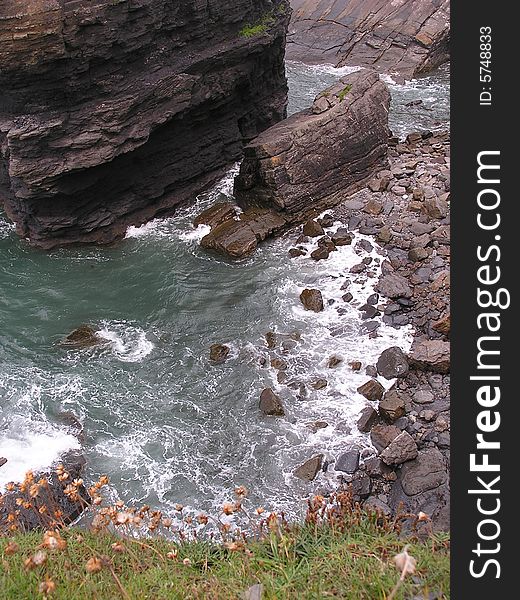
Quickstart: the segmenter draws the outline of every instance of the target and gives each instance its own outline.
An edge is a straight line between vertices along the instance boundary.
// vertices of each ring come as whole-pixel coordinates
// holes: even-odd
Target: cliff
[[[4,0],[0,8],[0,201],[20,234],[34,245],[44,248],[88,242],[109,243],[124,235],[128,225],[138,225],[155,216],[173,212],[176,206],[212,183],[241,153],[243,144],[286,115],[287,89],[283,61],[290,10],[287,0],[94,0]]]
[[[371,66],[382,72],[396,72],[409,77],[428,71],[449,60],[450,16],[450,0],[393,0],[389,2],[382,0],[290,0],[294,11],[288,41],[288,58],[310,62],[326,62],[341,66]]]

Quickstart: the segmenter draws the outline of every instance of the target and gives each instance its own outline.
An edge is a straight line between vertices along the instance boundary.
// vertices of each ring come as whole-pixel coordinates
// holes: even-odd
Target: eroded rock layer
[[[242,144],[285,116],[287,89],[283,64],[286,30],[290,14],[288,0],[206,0],[45,0],[4,0],[0,12],[0,200],[21,234],[34,245],[45,248],[85,242],[108,243],[122,236],[129,224],[140,224],[157,215],[164,214],[211,183],[241,154]]]
[[[383,0],[290,0],[294,10],[289,39],[288,58],[310,62],[328,62],[338,65],[371,66],[383,72],[398,72],[405,76],[412,76],[432,69],[449,59],[450,18],[450,0],[394,0],[390,2]]]

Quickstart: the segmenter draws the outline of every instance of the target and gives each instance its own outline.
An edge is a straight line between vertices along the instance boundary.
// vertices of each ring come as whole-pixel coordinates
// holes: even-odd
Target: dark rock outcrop
[[[242,206],[274,207],[292,222],[301,222],[325,207],[334,205],[354,191],[377,171],[385,166],[387,162],[389,90],[374,71],[362,70],[342,78],[339,82],[318,95],[311,109],[304,110],[271,127],[245,147],[245,156],[235,181],[235,197]]]
[[[391,379],[405,376],[409,368],[408,362],[405,354],[399,347],[396,346],[385,349],[382,353],[379,358],[376,365],[378,373],[387,379]]]
[[[95,330],[95,329],[88,325],[82,325],[74,330],[59,342],[61,346],[73,349],[83,349],[108,343],[108,341],[100,336]]]
[[[323,298],[320,290],[316,289],[304,289],[300,295],[300,300],[306,310],[308,310],[316,312],[320,312],[324,310]]]
[[[371,66],[383,72],[397,72],[408,77],[431,70],[449,59],[450,21],[450,0],[402,0],[398,3],[379,0],[290,0],[294,10],[288,40],[288,58],[313,63],[320,62],[333,63],[339,66]]]
[[[371,401],[376,401],[380,400],[383,396],[385,390],[381,383],[374,379],[371,379],[364,384],[358,387],[357,391],[366,398]]]
[[[210,184],[241,155],[242,144],[285,116],[287,89],[284,70],[285,34],[291,11],[287,0],[178,1],[162,0],[47,0],[9,0],[0,7],[0,197],[19,234],[41,248],[90,242],[108,243],[123,236],[128,226],[141,224],[157,215],[171,214],[176,206]]]
[[[294,470],[294,475],[298,478],[308,482],[313,481],[322,467],[323,461],[323,455],[319,454],[309,459],[304,463]]]
[[[275,394],[271,388],[265,388],[262,392],[260,396],[259,408],[265,415],[272,416],[285,416],[285,411],[283,405],[279,397]]]
[[[220,364],[226,361],[228,357],[231,349],[227,346],[222,344],[214,344],[210,346],[210,360],[215,364]]]

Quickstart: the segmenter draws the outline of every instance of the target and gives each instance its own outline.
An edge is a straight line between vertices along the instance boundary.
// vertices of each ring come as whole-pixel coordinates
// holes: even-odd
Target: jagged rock
[[[390,390],[385,393],[383,398],[379,404],[379,412],[383,418],[391,423],[395,422],[396,420],[405,415],[405,401],[396,389],[394,385]]]
[[[294,471],[294,475],[300,479],[304,480],[309,482],[314,480],[319,471],[321,470],[323,462],[323,454],[319,454],[309,459],[301,465]]]
[[[361,370],[362,366],[362,363],[359,361],[353,361],[349,363],[349,365],[353,371],[357,372]]]
[[[413,343],[408,357],[411,366],[419,370],[430,371],[438,373],[448,373],[450,370],[450,343],[439,340],[420,340],[416,339]]]
[[[265,338],[267,346],[269,349],[273,349],[276,347],[277,343],[277,336],[275,332],[270,331],[265,334]]]
[[[334,355],[329,358],[327,365],[328,368],[334,368],[343,362],[343,359],[338,356]]]
[[[405,354],[399,347],[396,346],[385,349],[380,356],[377,362],[377,369],[378,373],[387,379],[392,379],[405,376],[408,372],[409,368],[408,361]]]
[[[109,0],[85,1],[29,0],[2,2],[0,25],[2,48],[0,55],[0,195],[4,198],[6,212],[16,224],[18,233],[32,244],[44,248],[81,243],[108,243],[124,236],[128,225],[139,225],[159,214],[173,213],[176,206],[212,184],[242,154],[242,144],[285,116],[287,87],[283,63],[285,35],[290,14],[289,1],[237,0],[230,2],[172,2],[165,0],[139,0],[133,3]],[[269,14],[269,26],[253,37],[240,34],[245,24],[261,22]]]
[[[417,457],[418,453],[417,445],[408,432],[403,431],[381,452],[380,457],[383,462],[388,465],[398,465]]]
[[[304,224],[302,233],[306,236],[312,237],[316,237],[320,236],[324,234],[324,230],[322,226],[316,220],[310,219]]]
[[[306,254],[306,251],[298,248],[290,248],[288,252],[290,258],[296,258],[302,256]]]
[[[46,479],[49,484],[45,487],[40,487],[38,495],[33,499],[33,503],[37,508],[46,507],[44,511],[40,512],[34,509],[27,509],[17,503],[17,499],[22,497],[26,500],[26,494],[21,494],[19,490],[4,493],[0,505],[0,534],[7,533],[9,523],[7,519],[9,514],[19,511],[16,521],[20,531],[28,531],[36,529],[55,529],[55,511],[59,510],[62,514],[60,522],[67,525],[76,520],[91,502],[90,496],[84,485],[78,487],[79,500],[73,500],[64,493],[64,488],[75,479],[80,479],[86,463],[84,456],[79,451],[69,451],[58,462],[63,465],[65,471],[69,476],[66,480],[60,481],[54,465],[47,470],[34,474],[34,480]]]
[[[343,228],[338,228],[336,232],[331,236],[333,243],[337,246],[349,245],[352,244],[353,238],[352,234],[349,233],[347,229]]]
[[[432,324],[432,329],[437,332],[442,334],[448,337],[450,336],[451,326],[451,314],[449,313]]]
[[[1,467],[7,463],[7,459],[4,457],[0,457],[0,467]]]
[[[310,385],[316,390],[320,390],[325,388],[328,384],[327,380],[323,379],[319,379],[314,382]]]
[[[194,227],[197,227],[201,225],[208,225],[212,229],[225,222],[231,220],[237,216],[236,206],[229,202],[221,202],[223,203],[218,203],[205,210],[196,217],[193,223]]]
[[[357,422],[358,429],[364,433],[368,433],[372,428],[375,425],[379,422],[379,416],[376,410],[371,406],[367,405],[362,411],[360,416]]]
[[[230,352],[230,348],[228,346],[221,344],[213,344],[210,348],[210,360],[216,364],[223,363],[227,358]]]
[[[88,325],[82,325],[66,336],[60,343],[61,346],[68,347],[74,349],[82,349],[104,344],[108,343],[108,341],[100,336],[95,330],[95,329]]]
[[[315,433],[321,429],[326,429],[329,425],[327,422],[323,421],[314,421],[316,422],[308,423],[307,426],[313,433]]]
[[[242,206],[274,207],[295,222],[301,222],[319,207],[331,206],[344,199],[349,190],[357,189],[361,182],[386,165],[387,159],[389,91],[376,73],[364,70],[343,77],[338,83],[321,93],[317,100],[326,96],[331,107],[320,114],[305,110],[272,127],[253,140],[244,150],[245,154],[239,174],[235,179],[235,197]]]
[[[376,449],[380,452],[386,448],[401,432],[399,428],[393,425],[375,425],[371,430],[370,435],[372,443]]]
[[[413,399],[413,401],[419,404],[426,404],[434,402],[434,396],[430,391],[426,390],[419,390],[414,394]]]
[[[450,19],[450,0],[404,0],[398,3],[383,3],[372,0],[290,0],[294,10],[288,40],[288,58],[301,61],[333,63],[337,66],[370,66],[386,73],[400,73],[408,78],[436,67],[449,59]]]
[[[394,299],[397,298],[410,298],[412,295],[412,289],[407,279],[400,275],[394,273],[390,273],[382,276],[379,280],[374,289],[379,293],[388,298]]]
[[[286,361],[280,358],[272,358],[270,362],[271,367],[277,370],[285,370],[289,367]]]
[[[323,247],[318,247],[318,248],[314,250],[311,254],[311,258],[317,261],[327,259],[329,258],[330,253],[328,249]]]
[[[263,390],[260,396],[260,400],[259,407],[262,412],[266,415],[271,416],[285,416],[285,411],[283,405],[279,397],[275,394],[271,388],[268,388]]]
[[[324,310],[323,298],[320,290],[314,289],[304,289],[300,295],[300,300],[306,310],[310,310],[315,312],[319,312]]]
[[[371,401],[376,401],[380,400],[383,396],[385,389],[377,380],[371,379],[361,386],[357,388],[357,391],[366,398]]]
[[[360,454],[359,450],[350,450],[340,455],[337,459],[335,463],[334,467],[336,471],[342,471],[351,474],[355,472],[358,468],[359,464]]]
[[[408,253],[408,257],[411,262],[419,262],[424,260],[429,257],[428,251],[424,248],[419,247],[415,248],[412,248]]]
[[[409,496],[416,495],[436,488],[446,482],[447,478],[447,473],[444,459],[440,451],[435,448],[431,448],[420,452],[415,460],[409,462],[402,467],[400,477],[401,482],[404,492]]]
[[[422,211],[429,217],[433,219],[443,219],[448,215],[449,209],[448,203],[440,197],[435,196],[425,199],[422,205]]]
[[[350,485],[354,501],[358,501],[366,498],[369,496],[371,489],[371,483],[370,478],[364,473],[360,473],[351,481]]]

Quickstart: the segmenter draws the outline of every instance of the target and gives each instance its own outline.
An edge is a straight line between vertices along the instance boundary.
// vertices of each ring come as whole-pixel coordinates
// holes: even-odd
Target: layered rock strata
[[[174,207],[210,184],[240,156],[243,143],[285,116],[287,89],[284,70],[285,34],[291,11],[287,0],[242,0],[197,2],[193,0],[47,0],[6,0],[0,9],[0,199],[20,235],[42,248],[88,242],[107,243],[123,236],[129,224],[138,225],[157,215],[171,213]]]
[[[378,0],[290,0],[294,10],[288,42],[288,58],[310,62],[328,62],[337,65],[371,66],[383,72],[396,72],[409,77],[428,71],[449,60],[450,18],[450,0],[396,0],[389,2]]]

